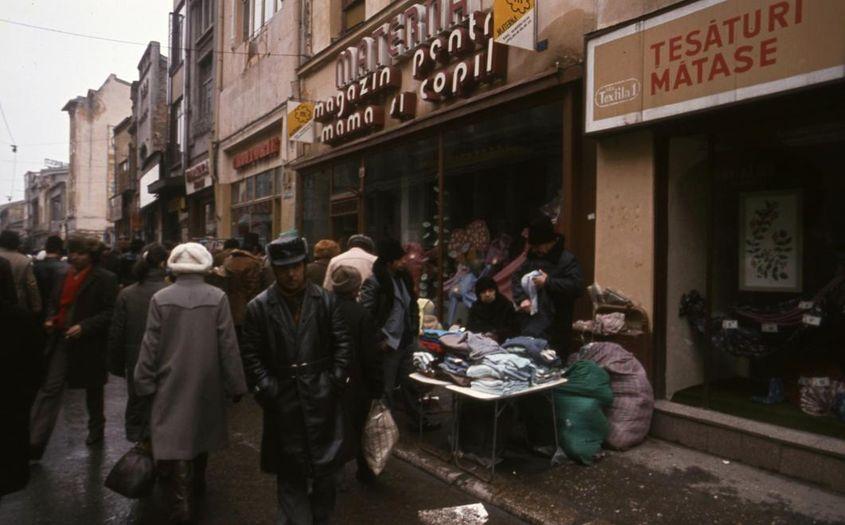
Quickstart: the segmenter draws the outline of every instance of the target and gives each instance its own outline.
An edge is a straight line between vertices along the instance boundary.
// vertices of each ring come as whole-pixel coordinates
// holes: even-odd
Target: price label
[[[722,321],[722,328],[727,330],[734,329],[738,329],[738,320],[726,319]]]
[[[817,327],[821,325],[822,318],[820,316],[810,315],[809,314],[803,316],[802,320],[805,325],[811,326],[815,326]]]
[[[801,301],[798,306],[800,310],[809,310],[813,308],[814,304],[812,301]]]
[[[775,323],[764,323],[761,325],[761,329],[763,333],[778,333],[779,329],[778,330],[778,325]]]

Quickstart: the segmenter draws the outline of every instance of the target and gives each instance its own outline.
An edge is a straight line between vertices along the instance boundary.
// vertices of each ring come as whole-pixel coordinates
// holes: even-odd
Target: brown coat
[[[232,251],[223,264],[227,281],[227,288],[233,321],[236,326],[243,325],[246,309],[246,305],[265,288],[263,284],[263,260],[245,251],[236,249]]]
[[[203,282],[202,275],[187,274],[178,276],[176,283],[155,293],[151,301],[146,330],[134,374],[136,390],[139,396],[153,395],[151,422],[151,433],[155,460],[190,460],[200,454],[224,447],[227,443],[226,403],[228,399],[245,394],[247,390],[240,355],[227,299],[222,291]]]

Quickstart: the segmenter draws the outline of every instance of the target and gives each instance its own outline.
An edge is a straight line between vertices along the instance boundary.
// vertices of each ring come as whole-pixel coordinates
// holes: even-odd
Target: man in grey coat
[[[177,522],[189,521],[192,516],[192,501],[195,494],[204,492],[204,472],[208,453],[227,445],[226,400],[238,401],[247,390],[233,323],[227,298],[221,290],[204,282],[204,276],[211,269],[212,256],[201,244],[185,243],[174,248],[168,260],[168,267],[177,276],[174,284],[157,292],[152,298],[146,328],[134,374],[136,392],[140,396],[153,396],[150,427],[154,459],[159,463],[158,473],[171,497],[172,519]]]
[[[7,259],[11,266],[18,297],[18,305],[33,314],[40,314],[43,306],[41,296],[35,276],[32,261],[25,255],[19,252],[21,241],[20,235],[16,232],[9,230],[5,230],[0,235],[0,257]]]

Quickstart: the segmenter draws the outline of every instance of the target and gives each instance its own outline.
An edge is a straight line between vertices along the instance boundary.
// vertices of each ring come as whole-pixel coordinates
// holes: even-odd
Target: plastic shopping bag
[[[105,480],[106,487],[128,498],[136,499],[148,496],[153,488],[155,477],[155,468],[151,450],[148,445],[138,444],[128,451],[114,466]]]
[[[380,401],[373,401],[364,429],[362,443],[363,452],[368,465],[375,475],[379,475],[384,469],[392,451],[399,439],[399,430],[389,409]]]

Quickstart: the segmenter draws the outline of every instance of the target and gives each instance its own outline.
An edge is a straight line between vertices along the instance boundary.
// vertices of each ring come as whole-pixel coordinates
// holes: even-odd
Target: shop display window
[[[744,125],[723,127],[719,133],[671,137],[668,146],[668,239],[666,387],[668,397],[674,401],[796,429],[840,437],[845,435],[845,331],[845,214],[841,202],[845,189],[840,156],[845,144],[845,128],[833,119],[844,115],[842,103],[819,97],[812,102],[801,98],[787,111],[763,111],[764,107],[746,109],[736,116]]]
[[[281,180],[282,168],[278,167],[258,174],[232,184],[232,235],[242,242],[246,234],[252,232],[258,234],[261,243],[265,244],[271,241],[273,237],[273,226],[274,206],[279,207],[280,203],[279,195],[282,187],[275,182]]]

